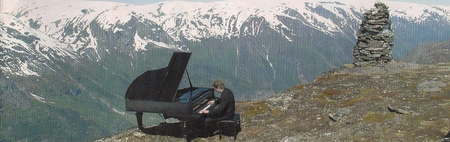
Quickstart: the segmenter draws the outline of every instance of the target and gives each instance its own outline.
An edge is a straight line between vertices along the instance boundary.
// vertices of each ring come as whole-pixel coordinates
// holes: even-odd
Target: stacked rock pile
[[[375,4],[375,8],[373,8],[365,13],[364,14],[364,18],[360,26],[360,30],[357,36],[358,40],[354,48],[353,52],[354,60],[353,64],[358,67],[366,66],[370,66],[374,65],[383,64],[393,61],[391,50],[393,47],[394,34],[391,29],[391,23],[388,7],[383,3],[379,2]]]

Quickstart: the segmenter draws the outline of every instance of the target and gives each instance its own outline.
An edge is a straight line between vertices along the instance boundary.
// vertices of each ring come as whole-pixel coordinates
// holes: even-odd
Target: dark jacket
[[[234,96],[231,90],[224,88],[223,92],[221,94],[219,99],[215,101],[218,105],[219,106],[214,109],[210,110],[209,114],[208,114],[210,117],[217,118],[220,120],[228,119],[232,119],[234,115],[235,109],[235,101]]]

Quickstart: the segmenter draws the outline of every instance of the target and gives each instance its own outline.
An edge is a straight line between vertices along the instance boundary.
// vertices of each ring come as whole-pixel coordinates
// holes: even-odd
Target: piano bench
[[[223,131],[224,130],[227,128],[230,128],[227,126],[231,126],[228,124],[232,124],[233,128],[233,132],[234,140],[236,140],[237,134],[241,129],[240,119],[240,115],[239,113],[235,113],[233,119],[231,120],[222,120],[217,122],[216,124],[218,128],[219,134],[219,139],[221,139]]]

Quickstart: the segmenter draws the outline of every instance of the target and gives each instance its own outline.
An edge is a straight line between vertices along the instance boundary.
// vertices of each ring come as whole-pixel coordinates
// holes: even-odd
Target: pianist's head
[[[212,85],[216,91],[221,92],[221,89],[222,91],[225,87],[224,83],[220,80],[214,80],[212,84]]]

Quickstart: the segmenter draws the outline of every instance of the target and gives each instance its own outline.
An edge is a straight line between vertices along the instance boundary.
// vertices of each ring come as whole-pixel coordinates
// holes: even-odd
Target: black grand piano
[[[186,69],[191,53],[183,52],[174,52],[167,67],[155,70],[149,70],[137,77],[130,85],[125,96],[126,111],[135,111],[139,128],[142,128],[142,116],[144,112],[163,114],[164,118],[176,118],[184,123],[183,134],[186,138],[187,132],[186,123],[197,120],[202,116],[198,112],[203,109],[208,109],[216,106],[207,104],[210,100],[215,99],[214,94],[214,88],[193,87],[187,72],[190,87],[182,89],[178,89],[180,83]]]

